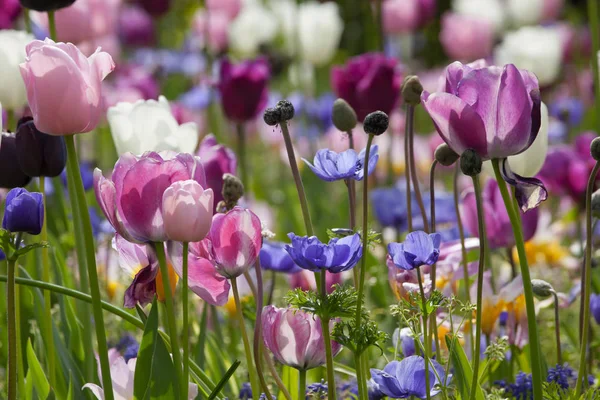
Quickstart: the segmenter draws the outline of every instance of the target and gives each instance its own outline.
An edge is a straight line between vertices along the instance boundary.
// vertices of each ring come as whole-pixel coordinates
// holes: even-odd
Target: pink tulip
[[[205,238],[211,227],[213,211],[213,193],[212,189],[205,189],[194,180],[176,181],[164,191],[162,202],[162,215],[164,222],[164,227],[167,237],[171,240],[182,242],[197,242]]]
[[[269,349],[280,363],[302,370],[306,370],[318,367],[326,363],[325,350],[320,318],[299,310],[279,308],[268,306],[263,309],[262,318],[262,323],[265,346]],[[341,350],[341,344],[331,341],[333,356],[337,355]]]
[[[216,214],[213,218],[211,230],[209,236],[212,243],[212,255],[215,261],[217,271],[222,275],[230,279],[240,276],[254,264],[259,254],[262,243],[262,232],[260,219],[251,211],[240,207],[236,207],[225,214]]]
[[[166,241],[168,239],[163,218],[163,193],[175,182],[180,181],[195,180],[202,188],[206,186],[204,171],[199,159],[189,154],[176,154],[172,152],[147,152],[140,157],[127,153],[121,156],[115,165],[111,179],[106,179],[98,168],[94,173],[94,185],[97,200],[105,216],[118,233],[126,239],[133,242],[141,243]]]
[[[103,79],[114,69],[115,65],[109,54],[98,50],[88,58],[74,45],[70,43],[56,43],[49,39],[43,41],[34,40],[26,48],[27,57],[26,62],[20,65],[22,75],[27,91],[28,102],[31,109],[36,127],[41,131],[54,135],[64,135],[88,132],[94,129],[102,118],[103,104],[103,99],[101,91]]]
[[[238,14],[242,6],[242,0],[207,0],[206,5],[207,10],[211,13],[216,12],[220,12],[225,13],[230,20],[234,19]]]
[[[195,14],[193,25],[193,30],[211,50],[218,53],[226,50],[229,38],[228,34],[228,30],[231,20],[227,14],[221,11],[207,12],[200,10]]]
[[[411,33],[425,25],[435,14],[436,4],[436,0],[385,0],[382,5],[383,28],[386,33],[391,34],[396,34]]]
[[[489,21],[471,16],[448,12],[442,18],[442,28],[440,34],[440,41],[445,51],[451,58],[469,62],[480,58],[484,58],[490,55],[492,51],[494,43],[494,27]]]

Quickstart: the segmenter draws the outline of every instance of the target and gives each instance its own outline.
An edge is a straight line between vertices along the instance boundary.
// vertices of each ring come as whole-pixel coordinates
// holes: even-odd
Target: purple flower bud
[[[7,133],[0,133],[0,188],[9,188],[24,187],[31,181],[31,177],[25,174],[20,167],[17,156],[16,140],[15,136]]]
[[[33,235],[37,235],[41,232],[44,220],[44,212],[43,197],[41,193],[33,192],[29,192],[23,188],[14,188],[7,194],[4,217],[2,223],[2,228],[14,233],[18,232],[27,233]]]
[[[21,120],[17,128],[16,141],[16,154],[21,170],[29,176],[34,177],[46,176],[47,177],[54,177],[59,176],[66,166],[67,158],[66,145],[63,136],[48,135],[38,130],[35,125],[32,118]]]

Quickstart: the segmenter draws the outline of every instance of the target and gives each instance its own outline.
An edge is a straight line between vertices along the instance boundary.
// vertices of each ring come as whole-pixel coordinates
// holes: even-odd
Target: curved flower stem
[[[264,344],[261,343],[261,346],[263,358],[267,364],[268,368],[278,387],[281,392],[286,400],[290,400],[292,399],[291,395],[283,382],[277,372],[274,365],[273,361],[269,355],[264,351]]]
[[[349,208],[349,228],[353,230],[356,228],[356,180],[350,178],[345,181],[348,190]],[[354,149],[354,143],[352,129],[346,132],[348,136],[349,142],[349,149]],[[355,267],[353,270],[353,276],[355,285],[357,285],[359,280],[358,271]]]
[[[582,283],[582,288],[585,288],[584,297],[580,300],[584,303],[583,316],[583,324],[579,366],[580,370],[584,369],[588,345],[588,341],[590,318],[590,304],[591,282],[592,237],[593,232],[592,223],[591,197],[594,189],[594,185],[600,166],[600,162],[596,162],[588,180],[586,195],[586,240],[585,255],[584,259],[585,263],[585,279]],[[579,398],[582,390],[583,383],[587,378],[585,374],[579,373],[577,380],[575,398]]]
[[[48,366],[48,375],[50,384],[53,388],[56,384],[55,379],[55,355],[53,333],[51,308],[52,310],[50,292],[45,291],[44,294],[44,320],[43,325],[44,335],[44,343],[46,347]],[[43,243],[48,241],[46,202],[47,200],[45,193],[45,177],[40,177],[39,182],[39,189],[43,196],[44,218],[40,238]],[[48,282],[50,281],[50,268],[49,251],[47,247],[41,247],[42,275],[42,280]]]
[[[505,183],[501,175],[499,167],[499,163],[497,159],[493,159],[492,163],[497,181],[499,185],[500,190],[512,227],[515,238],[524,289],[530,344],[530,360],[532,371],[533,393],[533,398],[538,399],[542,399],[542,386],[543,378],[538,329],[536,320],[534,300],[528,263],[524,245],[523,234],[520,225],[520,221],[517,212],[513,206],[511,198]]]
[[[559,309],[559,300],[556,292],[553,291],[554,302],[555,322],[556,350],[557,348],[557,365],[562,365],[562,355],[560,335]]]
[[[182,377],[182,400],[188,399],[189,381],[189,335],[188,328],[189,324],[188,319],[188,303],[189,299],[188,294],[188,260],[189,242],[183,242],[183,254],[182,277],[182,326],[183,324],[182,330],[183,334],[182,339],[183,355],[182,366],[183,370]]]
[[[432,232],[436,232],[435,198],[435,184],[434,180],[435,176],[435,171],[438,161],[434,160],[431,166],[429,180],[430,202],[431,231]],[[436,318],[436,313],[432,313],[430,317],[430,332],[433,337],[432,341],[435,340],[436,352],[436,356],[438,360],[441,360],[441,353],[439,337],[437,333]],[[436,275],[437,265],[435,262],[431,268],[432,291],[436,291]]]
[[[261,353],[262,351],[262,320],[263,298],[263,289],[262,272],[260,262],[258,258],[255,264],[255,268],[257,280],[257,292],[255,297],[256,307],[256,320],[254,330],[254,359],[259,380],[267,399],[272,399],[273,397],[270,392],[266,383],[262,367]]]
[[[417,172],[414,154],[414,136],[413,127],[414,121],[410,125],[409,137],[408,138],[409,142],[409,146],[408,150],[409,154],[410,172],[414,193],[415,191],[415,197],[422,216],[423,226],[423,230],[428,233],[430,232],[429,228],[428,219],[425,208],[420,188]],[[408,106],[412,108],[412,113],[409,117],[414,120],[414,110],[414,106]]]
[[[237,153],[239,164],[240,177],[245,189],[245,191],[249,192],[248,171],[247,159],[246,154],[246,134],[244,125],[241,123],[236,124],[237,142]]]
[[[159,262],[159,266],[162,278],[163,288],[165,299],[166,314],[171,346],[171,350],[176,377],[180,385],[188,386],[188,380],[184,380],[185,377],[182,376],[182,362],[180,349],[176,325],[175,313],[169,275],[168,266],[164,249],[164,245],[161,241],[153,244],[153,247],[156,253]],[[181,387],[180,389],[183,394],[183,390]]]
[[[330,335],[330,328],[329,323],[330,319],[328,315],[321,315],[320,317],[326,354],[326,363],[328,383],[328,399],[332,400],[336,400],[335,375],[331,342]],[[320,294],[323,302],[327,301],[326,269],[322,269],[321,272],[321,279]]]
[[[409,104],[408,103],[406,111],[405,136],[404,139],[404,155],[406,195],[407,224],[408,232],[412,232],[413,228],[412,217],[412,198],[411,194],[410,153],[409,149],[410,147],[410,138],[413,129],[414,115],[414,106]]]
[[[239,328],[241,332],[245,352],[247,365],[252,392],[256,397],[259,392],[260,387],[257,381],[257,377],[254,370],[253,365],[252,351],[250,345],[246,329],[240,297],[237,282],[237,278],[231,278],[231,283],[236,309],[236,315],[238,320]]]
[[[486,239],[485,223],[483,205],[480,182],[479,177],[476,175],[472,177],[476,199],[480,248],[477,285],[476,327],[474,348],[475,348],[472,358],[474,363],[470,397],[471,400],[475,400],[478,385],[481,345],[482,300],[484,267],[485,267]]]
[[[7,310],[8,324],[7,328],[8,338],[8,366],[7,370],[8,380],[7,386],[8,400],[17,400],[17,350],[16,317],[15,294],[15,276],[16,260],[8,260],[7,277]]]
[[[429,339],[427,327],[428,322],[427,307],[427,301],[425,295],[421,274],[420,267],[417,272],[418,281],[422,304],[423,333],[423,337],[425,342],[424,347],[424,352],[425,376],[426,398],[428,400],[430,399],[430,390],[427,388],[430,388],[429,363],[429,352],[430,347],[427,343]]]
[[[95,249],[92,228],[78,161],[73,135],[66,135],[65,139],[67,150],[67,174],[70,181],[74,184],[69,189],[69,193],[72,205],[76,205],[73,211],[74,224],[80,224],[83,236],[83,240],[85,247],[85,256],[92,300],[93,317],[95,322],[98,350],[102,375],[102,382],[106,400],[113,400],[114,396],[113,393],[107,344],[104,322],[101,305],[101,296],[99,287],[95,255]]]
[[[298,395],[298,400],[304,400],[306,397],[306,377],[307,371],[304,369],[299,369],[299,374]]]

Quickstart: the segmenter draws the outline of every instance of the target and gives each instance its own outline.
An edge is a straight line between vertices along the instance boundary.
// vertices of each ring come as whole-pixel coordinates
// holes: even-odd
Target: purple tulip
[[[591,294],[590,299],[590,309],[593,316],[597,323],[600,324],[600,294]]]
[[[220,68],[220,80],[218,86],[225,115],[232,121],[238,123],[242,123],[250,120],[256,117],[264,108],[267,102],[268,96],[268,90],[267,85],[270,75],[269,65],[265,59],[259,58],[258,59],[246,61],[238,64],[232,64],[228,59],[224,59],[221,63]]]
[[[120,66],[119,67],[116,72],[115,86],[119,90],[129,90],[133,88],[141,93],[144,99],[158,99],[160,92],[159,82],[142,66],[133,64]]]
[[[445,376],[445,371],[444,367],[434,360],[430,360],[430,364],[427,372],[429,373],[429,388],[426,387],[425,374],[425,362],[423,358],[419,356],[410,356],[399,362],[395,361],[390,362],[383,370],[371,369],[371,374],[372,378],[377,384],[380,391],[391,398],[408,398],[412,396],[422,399],[427,398],[427,391],[431,397],[441,392],[438,385],[445,385],[450,378]],[[438,375],[442,381],[441,383],[438,379]]]
[[[155,40],[154,23],[152,17],[142,8],[136,5],[122,7],[119,17],[119,34],[124,44],[132,46],[150,46],[154,44]]]
[[[269,270],[291,274],[297,273],[303,270],[296,264],[289,254],[285,249],[285,244],[280,242],[263,241],[264,242],[259,255],[261,267],[266,270]]]
[[[291,245],[286,245],[285,249],[298,266],[304,269],[316,272],[325,269],[332,273],[339,273],[354,268],[362,256],[363,252],[360,235],[356,234],[342,238],[334,238],[330,240],[328,244],[324,244],[315,236],[307,237],[296,236],[293,232],[287,235],[292,241]]]
[[[19,15],[21,14],[22,8],[18,0],[0,0],[0,29],[10,29],[13,25],[14,21],[18,19]]]
[[[398,268],[405,270],[411,270],[424,265],[432,265],[438,260],[440,252],[441,236],[439,233],[428,234],[422,231],[415,231],[408,234],[404,242],[400,243],[392,243],[388,244],[388,251],[394,264]]]
[[[44,212],[43,197],[41,193],[33,192],[29,192],[23,188],[14,188],[7,194],[5,202],[5,209],[2,224],[2,228],[10,232],[17,233],[27,233],[33,235],[37,235],[41,232],[44,220]]]
[[[366,149],[364,149],[357,155],[355,150],[349,149],[340,153],[326,149],[322,149],[317,152],[313,161],[314,165],[305,159],[302,159],[317,176],[321,179],[329,182],[344,179],[354,179],[358,181],[362,180],[364,176],[365,153]],[[371,150],[369,158],[369,166],[368,171],[369,175],[373,172],[379,157],[377,144]]]
[[[20,167],[16,141],[16,135],[2,132],[0,135],[0,188],[4,188],[9,189],[26,186],[31,181],[31,177],[25,174],[25,172]]]
[[[115,165],[111,179],[106,179],[98,168],[94,172],[94,185],[97,201],[105,216],[118,233],[129,241],[140,243],[155,242],[162,242],[168,239],[166,235],[162,218],[162,200],[164,192],[173,182],[193,179],[203,187],[206,187],[204,171],[199,158],[188,154],[177,154],[170,152],[146,152],[140,157],[127,153],[121,156]]]
[[[144,8],[147,12],[153,16],[160,16],[166,13],[169,9],[171,4],[171,0],[138,0],[139,5]]]
[[[390,114],[398,102],[402,78],[397,68],[397,61],[380,53],[370,53],[351,58],[345,66],[334,67],[331,72],[331,84],[336,94],[348,102],[354,109],[357,114],[358,120],[362,121],[369,113],[379,110]]]
[[[486,234],[490,248],[494,249],[511,247],[515,245],[515,240],[511,224],[499,189],[498,184],[495,180],[491,179],[485,183],[482,195],[483,201],[483,209],[485,214]],[[463,217],[465,226],[470,233],[475,236],[479,236],[478,221],[475,194],[473,189],[469,189],[463,196],[461,207],[461,214]],[[535,235],[539,217],[539,212],[537,208],[525,213],[521,212],[521,216],[524,240],[528,241]]]
[[[268,306],[263,309],[262,318],[262,326],[265,346],[269,349],[280,363],[302,370],[307,370],[321,366],[326,363],[325,349],[320,318],[300,310],[279,308]],[[341,350],[341,345],[331,340],[332,352],[335,357]],[[329,323],[333,325],[333,320]]]
[[[223,184],[223,175],[227,173],[235,175],[237,167],[237,162],[235,153],[228,147],[218,144],[214,135],[210,134],[205,137],[201,143],[197,154],[200,158],[206,174],[206,180],[208,187],[212,188],[214,193],[214,200],[215,210],[218,203],[223,200],[222,190]]]

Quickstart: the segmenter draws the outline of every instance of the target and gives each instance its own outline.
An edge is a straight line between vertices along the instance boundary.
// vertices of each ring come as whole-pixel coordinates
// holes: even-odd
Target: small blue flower
[[[252,399],[252,390],[251,386],[249,382],[245,382],[240,390],[238,398],[241,400],[248,400]]]
[[[41,231],[44,219],[44,212],[43,197],[41,193],[33,192],[29,192],[23,188],[14,188],[6,195],[5,211],[2,223],[2,228],[14,233],[18,232],[27,233],[34,235],[38,235]]]
[[[437,385],[447,384],[451,376],[446,377],[444,367],[434,360],[430,360],[429,373],[429,388],[426,387],[425,374],[425,362],[423,358],[419,356],[410,356],[399,362],[395,361],[390,362],[383,370],[371,369],[371,374],[373,381],[377,384],[380,391],[391,398],[407,398],[414,396],[421,399],[426,399],[428,390],[431,397],[436,396],[441,390],[438,388],[433,389]],[[438,375],[442,382],[438,381]]]
[[[306,399],[315,398],[319,399],[323,399],[327,398],[328,387],[327,383],[324,382],[326,381],[320,381],[322,382],[315,383],[308,385],[307,389],[307,394]]]
[[[328,182],[345,179],[354,179],[359,181],[364,178],[364,162],[366,149],[364,149],[357,155],[356,150],[350,149],[340,153],[326,149],[322,149],[317,152],[313,161],[314,165],[304,159],[303,160],[309,167],[319,178]],[[372,147],[369,158],[369,174],[371,174],[375,168],[379,157],[378,152],[378,145]]]
[[[577,126],[583,119],[585,111],[585,106],[581,100],[573,97],[561,97],[549,105],[549,114],[554,117],[566,123],[571,126]]]
[[[294,261],[286,250],[285,248],[285,244],[280,242],[273,242],[265,240],[259,254],[260,264],[263,269],[292,274],[299,272],[302,270]]]
[[[325,269],[332,273],[339,273],[351,269],[355,266],[362,256],[362,247],[360,235],[356,234],[342,238],[334,238],[330,240],[328,244],[324,244],[316,236],[306,237],[302,237],[291,233],[287,235],[292,241],[291,245],[286,245],[285,248],[291,257],[299,267],[312,271],[318,271]]]
[[[549,368],[547,377],[546,382],[556,382],[561,388],[566,389],[570,388],[570,384],[576,380],[576,375],[573,369],[566,365],[559,365],[557,364],[555,368]]]
[[[394,264],[399,268],[405,270],[411,270],[419,267],[423,265],[431,265],[437,262],[440,253],[441,235],[437,233],[428,234],[422,231],[416,231],[408,234],[403,243],[389,243],[388,250]]]
[[[592,293],[590,297],[590,309],[591,313],[598,324],[600,324],[600,294],[594,294]]]

